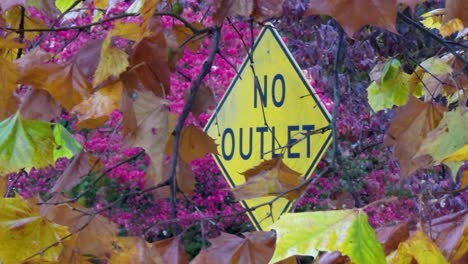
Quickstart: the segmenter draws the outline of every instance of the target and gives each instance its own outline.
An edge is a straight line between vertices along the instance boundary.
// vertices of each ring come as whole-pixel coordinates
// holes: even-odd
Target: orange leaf
[[[34,87],[38,89],[43,89],[47,91],[68,110],[70,110],[89,96],[92,90],[90,83],[88,81],[78,68],[76,64],[73,61],[62,64],[51,63],[41,64],[37,63],[23,68],[20,77],[20,83],[32,85]]]
[[[192,172],[191,166],[179,158],[177,163],[176,172],[176,183],[178,188],[181,192],[189,195],[192,194],[195,188],[195,178]],[[165,161],[163,165],[163,177],[162,182],[168,180],[170,176],[171,160],[171,159]],[[169,198],[171,194],[170,187],[166,186],[155,191],[159,199],[160,198]]]
[[[232,190],[237,200],[242,200],[271,195],[276,195],[296,188],[304,182],[304,180],[301,174],[291,169],[279,159],[273,159],[264,161],[255,167],[247,171],[242,173],[247,179],[246,183],[238,186]],[[299,197],[306,187],[307,186],[302,186],[302,187],[287,194],[284,197],[290,200],[293,200]]]
[[[385,145],[394,145],[394,156],[397,157],[400,162],[402,176],[406,177],[419,168],[418,162],[413,161],[413,158],[418,151],[423,141],[431,130],[437,127],[446,109],[442,107],[429,102],[424,103],[414,97],[410,97],[409,102],[405,105],[396,109],[396,117],[392,120],[385,139]]]
[[[202,41],[202,39],[198,37],[197,37],[190,39],[193,35],[193,33],[189,28],[182,25],[173,25],[172,30],[176,39],[178,46],[181,46],[183,43],[191,52],[196,53]],[[203,28],[203,24],[197,22],[192,24],[195,28],[199,29]]]
[[[468,2],[465,0],[446,0],[445,3],[445,11],[444,22],[447,22],[455,18],[456,18],[460,19],[462,23],[466,26],[468,25]]]
[[[202,113],[209,109],[210,107],[214,107],[216,104],[214,96],[212,90],[204,83],[202,83],[199,88],[193,100],[192,107],[191,105],[190,111],[192,112],[195,117],[197,117]],[[186,102],[187,101],[190,95],[190,89],[186,89],[184,94],[184,98]]]
[[[203,158],[206,154],[210,153],[218,155],[217,146],[212,138],[203,131],[193,125],[190,125],[183,127],[180,135],[179,154],[180,158],[187,163],[189,163],[193,160]],[[165,150],[166,155],[172,155],[173,151],[174,140],[174,136],[170,136],[167,142]]]
[[[120,108],[122,100],[123,93],[123,89],[121,81],[117,81],[102,88],[97,91],[90,97],[74,107],[71,112],[78,115],[78,128],[82,128],[84,127],[91,128],[95,128],[103,124],[107,119],[110,114],[115,110]]]
[[[352,37],[356,32],[366,25],[378,26],[392,32],[397,33],[395,26],[397,11],[397,0],[356,0],[352,1],[344,0],[329,0],[327,1],[317,0],[310,1],[308,10],[306,11],[306,15],[329,15],[336,19],[348,36]],[[366,10],[366,15],[363,15],[363,10]]]
[[[188,256],[182,244],[179,236],[177,236],[152,243],[152,248],[156,255],[160,256],[165,263],[178,264],[184,264],[188,263]]]

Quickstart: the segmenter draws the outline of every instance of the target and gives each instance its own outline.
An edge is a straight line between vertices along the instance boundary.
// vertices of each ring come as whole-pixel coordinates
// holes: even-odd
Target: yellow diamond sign
[[[310,176],[330,143],[331,139],[331,133],[328,129],[330,122],[330,116],[313,89],[303,75],[300,69],[273,26],[267,24],[257,38],[251,51],[252,61],[247,56],[238,73],[231,83],[205,128],[206,132],[214,139],[218,145],[219,156],[214,155],[215,160],[229,184],[233,188],[245,182],[245,178],[240,174],[266,160],[279,157],[283,157],[283,162],[292,169],[301,173],[306,177]],[[264,206],[248,213],[251,220],[257,229],[266,230],[284,212],[289,210],[291,203],[287,199],[281,198],[270,207]],[[249,208],[270,201],[273,197],[271,196],[241,201],[242,207]],[[321,129],[323,133],[310,133]]]

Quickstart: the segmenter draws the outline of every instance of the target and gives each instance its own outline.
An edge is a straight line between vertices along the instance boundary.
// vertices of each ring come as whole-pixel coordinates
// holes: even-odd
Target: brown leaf
[[[68,110],[70,110],[89,96],[92,90],[90,83],[81,72],[73,61],[62,64],[51,63],[41,64],[33,64],[29,67],[23,68],[20,75],[20,83],[32,85],[34,87],[38,89],[43,89],[47,91]]]
[[[55,118],[59,117],[61,113],[62,109],[61,105],[53,98],[50,95],[47,91],[39,89],[32,89],[29,95],[25,96],[24,100],[22,102],[19,110],[23,117],[28,119],[32,119],[41,120],[49,122]]]
[[[202,250],[199,255],[195,257],[191,264],[197,264],[214,263],[223,264],[246,263],[268,263],[272,256],[275,246],[275,241],[276,237],[274,232],[257,232],[243,233],[244,238],[226,233],[222,233],[218,238],[210,239],[211,245],[209,248]]]
[[[184,44],[188,49],[194,53],[196,53],[201,44],[203,38],[197,37],[192,38],[193,34],[193,33],[190,28],[187,27],[183,25],[175,25],[172,27],[172,31],[177,42],[177,48]],[[192,27],[193,26],[198,29],[202,29],[203,25],[198,22],[192,23]]]
[[[115,110],[120,108],[122,100],[123,92],[123,87],[122,82],[118,81],[105,86],[94,93],[90,97],[74,107],[71,112],[77,115],[78,119],[77,128],[95,128],[103,124],[107,120],[109,115]]]
[[[180,137],[179,152],[179,157],[184,161],[189,164],[192,160],[197,159],[203,158],[206,154],[210,153],[218,155],[217,146],[212,138],[200,129],[193,125],[189,125],[182,128]],[[165,150],[165,154],[170,156],[173,153],[174,137],[172,134],[169,138],[166,144]]]
[[[0,111],[0,120],[7,118],[15,113],[18,107],[18,99],[12,94],[8,95],[8,94],[4,95],[0,95],[0,106],[1,104]]]
[[[121,76],[121,79],[128,91],[132,91],[136,89],[152,91],[155,95],[165,98],[170,92],[170,71],[168,63],[168,58],[166,50],[166,42],[160,26],[157,31],[153,32],[150,36],[143,38],[136,46],[130,56],[130,69]]]
[[[100,60],[102,45],[105,39],[99,39],[97,40],[90,40],[85,43],[79,50],[77,54],[75,59],[78,69],[82,72],[84,76],[88,79],[92,78],[98,66]]]
[[[392,145],[394,146],[394,155],[400,161],[401,173],[402,177],[406,177],[419,168],[419,165],[413,160],[427,134],[437,126],[442,118],[443,114],[446,110],[445,108],[429,102],[424,103],[414,97],[410,97],[407,104],[395,110],[396,114],[395,118],[392,120],[385,139],[385,143],[387,146]]]
[[[252,15],[257,21],[262,22],[274,17],[279,17],[282,15],[283,11],[283,6],[284,0],[254,0],[254,6]]]
[[[264,161],[255,167],[241,174],[245,176],[247,181],[243,184],[236,187],[232,191],[237,200],[242,200],[271,195],[277,195],[296,188],[304,182],[304,180],[301,174],[291,169],[280,159],[273,159]],[[298,198],[307,186],[303,186],[298,189],[287,193],[284,197],[290,200]]]
[[[23,24],[23,28],[28,31],[24,32],[24,39],[31,41],[38,35],[38,32],[31,31],[37,29],[46,29],[47,27],[40,19],[34,18],[30,16],[28,12],[26,12],[24,18],[23,23],[21,23],[22,19],[21,10],[20,6],[17,5],[7,11],[3,16],[3,17],[8,25],[13,28],[20,28],[20,24]],[[17,33],[13,33],[15,34],[20,35]]]
[[[152,248],[156,255],[160,256],[165,263],[182,264],[188,263],[188,256],[180,239],[180,236],[177,236],[152,243]]]
[[[444,256],[448,259],[450,263],[468,263],[468,210],[466,209],[461,211],[440,217],[432,220],[431,225],[431,233],[435,239],[436,244]]]
[[[191,106],[190,110],[193,114],[197,119],[199,115],[207,110],[211,107],[213,107],[216,105],[214,96],[212,90],[204,83],[202,83],[199,88],[193,100],[192,106]],[[190,95],[190,89],[186,89],[184,95],[184,100],[187,101]]]
[[[6,193],[8,186],[8,178],[4,176],[2,177],[0,177],[0,197],[3,197]]]
[[[387,0],[383,1],[379,0],[356,0],[352,1],[344,0],[330,0],[326,1],[318,0],[311,0],[306,15],[329,15],[336,19],[348,36],[352,37],[354,33],[361,29],[364,25],[369,25],[381,27],[391,32],[397,33],[395,26],[397,11],[397,0]],[[366,10],[366,15],[363,15],[363,10]]]
[[[249,17],[252,13],[254,9],[254,5],[253,0],[220,0],[218,1],[214,1],[214,5],[215,11],[213,15],[213,20],[217,25],[221,25],[226,17],[237,16]]]
[[[376,232],[377,239],[379,240],[380,244],[382,244],[385,254],[386,255],[390,254],[393,251],[397,249],[399,244],[409,238],[409,227],[407,222],[402,222],[395,226],[383,227],[377,229]]]
[[[468,2],[465,0],[446,0],[445,3],[445,11],[444,22],[447,22],[455,18],[456,18],[460,19],[465,26],[465,28],[468,24]]]
[[[136,264],[144,263],[145,264],[156,264],[173,263],[177,262],[168,262],[164,260],[158,255],[157,255],[152,252],[151,244],[147,242],[141,237],[119,237],[117,241],[113,246],[113,250],[109,260],[110,264],[114,263],[117,264],[123,263]]]
[[[64,192],[69,190],[79,183],[82,178],[88,174],[91,170],[91,166],[90,161],[89,154],[82,149],[73,159],[62,174],[58,178],[54,185],[48,192],[50,194],[55,194]]]
[[[350,263],[349,257],[341,255],[341,253],[337,251],[333,251],[335,252],[324,252],[319,255],[316,259],[315,258],[313,264],[345,264]]]
[[[462,189],[467,187],[468,185],[468,170],[464,170],[461,174],[461,181],[460,179],[461,186],[460,188]]]
[[[168,117],[169,111],[166,100],[158,97],[146,90],[147,91],[136,91],[137,97],[134,105],[134,111],[137,123],[137,128],[134,132],[129,134],[126,139],[126,145],[133,147],[142,147],[151,158],[151,163],[147,173],[147,180],[155,184],[160,182],[162,178],[162,166],[164,154],[164,145],[167,140],[167,136]]]
[[[195,178],[192,172],[191,166],[179,158],[177,163],[176,172],[176,183],[179,190],[185,194],[191,195],[195,188]],[[155,191],[156,195],[160,198],[169,198],[171,195],[170,186],[165,186]],[[163,177],[162,182],[168,180],[170,176],[171,163],[171,159],[168,160],[163,163]]]

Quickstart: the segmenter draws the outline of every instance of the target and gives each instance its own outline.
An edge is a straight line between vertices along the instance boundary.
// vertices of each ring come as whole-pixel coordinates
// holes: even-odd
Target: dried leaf
[[[168,59],[166,49],[166,42],[160,26],[157,31],[153,32],[150,36],[143,38],[136,46],[130,56],[130,69],[122,75],[121,79],[128,91],[132,91],[136,89],[143,90],[150,90],[156,95],[165,98],[170,92],[170,71],[168,63]]]
[[[120,37],[134,41],[138,41],[143,37],[141,33],[141,26],[135,23],[123,23],[122,21],[118,20],[114,25],[114,27],[110,33],[112,37]]]
[[[205,133],[205,132],[193,125],[190,125],[183,127],[180,136],[179,153],[179,157],[184,161],[189,164],[192,160],[197,159],[203,158],[206,154],[210,153],[218,155],[217,146],[212,138]],[[173,153],[174,137],[175,136],[171,135],[168,140],[166,144],[165,150],[165,154],[170,156]]]
[[[135,132],[129,134],[126,139],[126,145],[133,147],[142,147],[151,158],[151,163],[147,173],[147,180],[153,183],[159,183],[162,178],[162,166],[164,154],[164,145],[167,140],[168,115],[169,111],[166,100],[156,96],[149,91],[136,91],[137,97],[134,106],[134,111],[137,123],[137,128]]]
[[[117,78],[120,74],[126,70],[129,65],[128,58],[128,54],[122,50],[118,48],[113,46],[111,42],[111,35],[109,34],[105,39],[102,46],[99,63],[96,70],[93,81],[93,86],[97,86],[107,79],[111,77]]]
[[[176,172],[176,183],[179,190],[185,194],[191,195],[195,189],[195,178],[192,172],[191,166],[179,158],[177,163]],[[168,180],[170,176],[171,163],[171,159],[170,159],[163,163],[163,177],[162,182]],[[159,188],[156,192],[159,198],[169,198],[171,195],[170,186],[165,186],[167,187]]]
[[[212,90],[204,83],[202,83],[199,88],[193,100],[192,106],[191,106],[190,110],[193,114],[197,119],[199,115],[207,110],[211,107],[214,107],[216,104],[214,96]],[[186,89],[184,94],[184,98],[186,102],[187,101],[190,95],[190,89]]]
[[[418,230],[409,239],[404,242],[399,244],[398,248],[395,255],[387,263],[395,263],[402,264],[406,263],[411,264],[413,259],[417,261],[417,263],[448,263],[440,252],[437,247],[427,236],[422,230]]]
[[[137,0],[128,8],[127,12],[130,13],[139,13],[142,18],[141,28],[143,31],[147,28],[154,13],[156,9],[156,5],[158,4],[159,0]]]
[[[249,233],[243,233],[244,238],[226,233],[221,233],[221,235],[214,239],[210,239],[211,245],[208,249],[204,249],[205,253],[201,253],[190,263],[195,264],[216,263],[223,264],[246,263],[268,263],[272,256],[275,246],[275,232],[251,232]]]
[[[252,16],[256,20],[260,22],[263,22],[267,20],[275,17],[279,17],[282,15],[283,11],[283,6],[284,0],[267,0],[269,1],[261,0],[254,0],[254,6]]]
[[[120,108],[122,100],[123,92],[123,87],[122,82],[118,81],[104,87],[100,89],[94,93],[90,97],[74,107],[71,112],[77,115],[78,119],[77,128],[95,128],[103,124],[107,120],[109,115],[115,110]]]
[[[431,102],[424,103],[411,96],[407,104],[401,107],[396,109],[396,117],[392,120],[385,139],[386,145],[394,145],[394,156],[397,157],[400,162],[401,174],[404,178],[408,176],[417,169],[421,168],[420,164],[413,160],[415,156],[429,132],[438,126],[446,109]]]
[[[431,223],[431,233],[435,239],[435,242],[443,255],[448,259],[450,263],[467,263],[468,259],[468,210],[466,209],[461,211],[440,217],[432,220]]]
[[[456,32],[461,31],[465,28],[462,21],[459,19],[457,17],[446,22],[440,27],[439,32],[440,33],[442,37],[447,37],[451,35]]]
[[[215,11],[213,15],[213,20],[217,25],[221,25],[226,17],[238,16],[249,17],[252,13],[254,9],[254,0],[220,0],[213,3]]]
[[[147,242],[141,237],[119,237],[116,243],[114,244],[112,254],[109,260],[109,264],[115,263],[116,264],[124,263],[133,264],[138,264],[142,263],[147,264],[155,264],[174,263],[178,262],[169,262],[165,261],[160,257],[152,252],[151,251],[151,244]]]
[[[202,40],[202,39],[198,37],[192,38],[193,34],[193,33],[190,28],[187,27],[183,25],[174,25],[172,28],[173,33],[177,42],[177,45],[180,47],[183,43],[191,52],[196,53],[201,44]],[[203,28],[203,24],[197,22],[192,24],[192,26],[198,29],[199,29]]]
[[[60,175],[52,188],[47,192],[52,195],[63,192],[68,191],[80,182],[81,178],[87,175],[91,170],[90,158],[86,152],[83,150],[76,155],[67,167],[64,172]]]
[[[85,99],[88,98],[92,90],[91,85],[74,62],[69,62],[64,64],[51,63],[43,64],[33,64],[29,67],[23,69],[20,75],[20,82],[24,84],[28,84],[38,89],[43,89],[49,92],[51,96],[61,103],[67,110],[71,110],[75,106]]]
[[[62,243],[59,242],[60,238],[66,236],[68,232],[66,227],[49,222],[47,219],[41,217],[33,201],[28,202],[20,197],[12,198],[0,198],[0,252],[1,260],[5,263],[20,263],[24,260],[39,252],[46,247],[58,242],[57,246],[53,247],[46,251],[41,255],[34,257],[35,260],[40,259],[47,261],[56,261],[62,249]]]
[[[385,253],[385,255],[389,255],[392,251],[396,250],[398,246],[401,242],[406,241],[409,237],[409,227],[407,222],[403,222],[396,225],[387,227],[381,227],[376,230],[376,234],[377,238],[382,245]]]
[[[301,174],[291,169],[279,159],[273,159],[264,161],[255,167],[241,174],[245,176],[247,181],[243,184],[236,187],[232,191],[237,200],[242,200],[271,195],[277,195],[295,188],[299,189],[287,193],[284,197],[290,200],[298,198],[307,186],[303,186],[298,188],[304,181],[303,177],[301,177]]]
[[[462,23],[466,26],[468,26],[468,12],[465,10],[468,10],[468,2],[464,0],[446,0],[445,3],[445,11],[444,22],[446,22],[456,18],[460,19]]]
[[[356,0],[352,1],[344,0],[330,0],[326,1],[318,0],[313,0],[309,2],[309,7],[305,15],[329,15],[336,19],[343,28],[347,35],[351,37],[360,29],[365,25],[369,25],[381,27],[391,32],[397,33],[395,26],[397,11],[397,0],[388,0],[384,1],[378,0]],[[362,10],[367,10],[366,15],[362,15]]]
[[[179,236],[177,236],[152,243],[152,248],[156,255],[161,257],[164,262],[162,263],[184,264],[188,263],[188,256],[182,243]]]
[[[31,41],[39,34],[31,30],[38,29],[46,29],[47,27],[41,20],[32,17],[26,12],[23,23],[23,28],[28,31],[24,31],[24,39]],[[20,28],[22,14],[21,16],[21,10],[20,6],[16,6],[9,9],[3,16],[3,17],[8,25],[13,28]]]
[[[96,40],[90,40],[85,43],[79,50],[75,58],[76,64],[79,70],[87,79],[91,79],[93,77],[100,62],[101,52],[104,40],[105,39],[100,39]]]
[[[47,121],[49,122],[58,117],[59,117],[62,111],[62,108],[58,102],[53,98],[50,95],[47,91],[38,89],[32,89],[29,95],[25,96],[25,98],[22,102],[19,110],[22,116],[28,119],[33,119]]]

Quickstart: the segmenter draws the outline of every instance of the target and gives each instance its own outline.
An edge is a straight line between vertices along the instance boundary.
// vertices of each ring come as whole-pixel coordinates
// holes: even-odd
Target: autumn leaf
[[[368,222],[367,215],[363,212],[359,210],[339,210],[335,211],[314,212],[296,213],[288,213],[281,216],[279,220],[270,227],[275,230],[277,235],[276,248],[270,263],[274,263],[292,256],[298,255],[317,256],[319,251],[340,251],[343,255],[347,255],[353,263],[385,263],[385,256],[382,248],[377,239],[373,229]]]
[[[137,0],[133,2],[133,4],[127,9],[127,13],[139,13],[142,18],[141,28],[143,31],[147,28],[150,21],[153,16],[154,11],[155,12],[157,4],[159,3],[159,0]]]
[[[67,129],[58,123],[53,125],[53,130],[54,140],[57,147],[53,149],[53,157],[55,162],[59,158],[63,157],[70,158],[79,152],[83,147],[78,143]]]
[[[384,226],[376,229],[376,234],[377,238],[382,245],[384,250],[385,255],[389,254],[393,251],[397,249],[399,244],[409,238],[409,226],[407,222],[402,222],[392,226]]]
[[[257,232],[243,233],[244,238],[223,232],[220,236],[209,240],[211,244],[210,248],[204,249],[205,253],[196,257],[191,263],[193,264],[216,263],[223,264],[246,263],[268,263],[272,256],[275,246],[275,232]],[[210,260],[207,263],[206,260]]]
[[[243,184],[236,187],[232,191],[237,200],[242,200],[271,195],[277,195],[295,188],[299,189],[287,193],[284,197],[290,200],[294,200],[300,196],[307,186],[298,187],[305,182],[300,173],[295,171],[290,168],[280,159],[273,159],[264,161],[253,168],[242,173],[241,174],[245,176],[247,181]]]
[[[468,144],[468,134],[465,132],[468,131],[468,111],[464,110],[463,107],[459,107],[458,109],[445,113],[442,119],[436,128],[429,133],[422,143],[420,148],[413,159],[419,166],[424,167],[437,163],[445,163],[451,167],[453,176],[455,177],[459,167],[465,160],[468,160],[468,155],[465,145]]]
[[[196,95],[193,99],[193,102],[190,110],[196,118],[197,117],[202,113],[207,111],[210,107],[214,107],[216,104],[214,96],[212,90],[204,83],[202,83],[197,91]],[[190,89],[186,89],[184,94],[184,98],[186,102],[190,96]]]
[[[399,245],[397,250],[395,254],[390,259],[388,263],[409,264],[413,263],[413,259],[418,263],[448,263],[440,252],[437,247],[427,236],[423,231],[417,230],[409,239]]]
[[[453,55],[447,55],[440,58],[437,56],[427,59],[420,64],[412,75],[410,81],[410,89],[412,90],[419,89],[425,92],[426,96],[424,96],[428,99],[437,97],[445,89],[447,84],[451,85],[452,81],[452,74],[453,70],[450,65]]]
[[[221,25],[226,17],[238,16],[249,17],[252,13],[254,9],[254,0],[221,0],[213,2],[215,11],[213,15],[213,20],[217,25]]]
[[[180,136],[179,153],[179,157],[184,161],[189,164],[192,160],[197,159],[203,158],[206,154],[210,153],[218,155],[217,146],[212,138],[200,129],[193,125],[189,125],[184,127],[183,126]],[[170,156],[173,153],[174,137],[175,136],[171,135],[168,140],[166,144],[165,150],[165,154]]]
[[[176,183],[178,188],[182,193],[186,194],[191,195],[195,189],[195,178],[192,172],[191,166],[179,158],[177,162],[176,173]],[[165,161],[163,165],[163,177],[162,182],[167,181],[170,177],[172,160],[170,159]],[[159,198],[169,198],[171,195],[170,186],[160,188],[155,191]]]
[[[23,25],[23,29],[27,30],[29,31],[24,32],[24,39],[31,41],[39,34],[31,30],[38,29],[46,29],[47,27],[42,21],[29,15],[26,11],[24,18]],[[3,16],[3,17],[8,25],[13,28],[20,28],[22,14],[21,16],[21,7],[17,5],[9,9]]]
[[[436,218],[431,221],[431,233],[435,239],[435,242],[442,254],[448,259],[450,263],[465,263],[468,259],[468,210],[465,209],[458,212],[446,215]]]
[[[89,97],[92,91],[92,88],[89,82],[79,69],[74,61],[73,61],[62,64],[58,63],[52,63],[40,64],[42,63],[33,64],[29,67],[24,67],[20,75],[20,83],[32,85],[34,88],[47,90],[51,95],[54,98],[64,106],[67,110],[71,110],[76,105],[80,103],[85,99]]]
[[[164,145],[168,137],[167,132],[169,108],[166,100],[156,96],[152,92],[145,90],[147,91],[136,91],[137,97],[133,106],[138,128],[134,132],[129,134],[126,139],[126,145],[133,147],[140,147],[144,149],[151,159],[151,163],[147,173],[148,180],[150,180],[155,184],[160,182],[162,178],[162,166],[164,155]]]
[[[445,3],[445,13],[444,22],[450,21],[451,20],[455,18],[457,18],[466,26],[464,27],[468,26],[468,12],[465,11],[468,10],[468,3],[464,0],[446,0]]]
[[[91,40],[83,44],[76,55],[75,59],[75,63],[80,72],[84,75],[86,79],[92,79],[100,62],[101,52],[104,39],[97,39],[95,40]]]
[[[254,5],[253,9],[252,16],[256,20],[260,22],[263,22],[275,17],[279,17],[282,15],[283,11],[283,6],[284,0],[271,0],[267,1],[261,0],[254,0]]]
[[[403,105],[407,102],[409,94],[409,85],[410,75],[400,70],[400,63],[397,59],[393,59],[388,62],[385,65],[382,72],[380,82],[378,80],[371,83],[368,89],[368,100],[369,104],[375,112],[385,109],[390,108],[395,105],[399,106]]]
[[[114,24],[114,28],[112,29],[110,33],[112,37],[121,37],[130,40],[134,41],[138,41],[143,37],[140,31],[141,26],[135,23],[125,23],[119,20]]]
[[[397,0],[397,1],[399,4],[403,4],[407,6],[411,9],[412,12],[416,11],[415,10],[416,5],[425,1],[426,0]]]
[[[117,81],[106,86],[100,89],[94,93],[90,97],[74,107],[71,112],[77,115],[78,119],[77,128],[95,128],[103,124],[108,118],[111,113],[115,110],[120,108],[122,100],[123,92],[123,86],[121,82]]]
[[[391,122],[384,141],[387,146],[393,145],[394,147],[393,155],[399,159],[401,171],[400,172],[403,177],[406,177],[421,167],[420,164],[413,160],[416,154],[422,145],[428,133],[438,126],[446,109],[431,102],[427,102],[425,103],[411,96],[408,103],[405,105],[396,109],[396,115]]]
[[[111,77],[117,78],[120,74],[126,70],[129,65],[128,54],[122,50],[114,46],[111,42],[111,36],[109,33],[102,44],[102,48],[100,54],[100,58],[99,63],[96,70],[93,81],[93,86],[97,86],[107,79]]]
[[[1,122],[0,123],[0,174],[4,174],[17,171],[23,168],[27,170],[33,167],[44,167],[53,163],[53,152],[56,145],[50,123],[34,120],[23,119],[17,112],[15,115]]]
[[[0,212],[2,212],[0,216],[0,254],[1,260],[5,263],[19,263],[37,253],[39,253],[45,248],[55,243],[60,241],[60,239],[68,234],[67,228],[63,226],[55,224],[40,216],[37,209],[32,201],[28,202],[20,197],[12,198],[0,198]],[[40,255],[33,258],[35,259],[41,259],[45,261],[56,261],[63,247],[59,242],[56,246],[52,247]]]
[[[136,45],[130,56],[130,69],[122,75],[121,79],[125,87],[128,91],[132,91],[136,89],[143,90],[149,90],[159,97],[165,98],[170,92],[170,71],[168,63],[168,58],[166,48],[166,42],[160,26],[158,29],[149,36],[144,38],[138,43]]]
[[[336,19],[348,36],[352,37],[355,33],[365,25],[369,25],[381,27],[391,32],[397,33],[395,26],[397,11],[397,0],[387,0],[383,1],[379,0],[356,0],[352,1],[344,0],[330,0],[326,1],[318,0],[310,0],[307,12],[306,10],[306,15],[329,15]],[[367,10],[366,15],[362,15],[363,10]]]
[[[28,93],[24,98],[20,106],[19,111],[24,118],[40,120],[49,122],[56,118],[60,116],[62,108],[58,102],[53,98],[50,95],[47,91],[39,89],[31,89]]]
[[[151,244],[145,241],[142,237],[137,237],[133,236],[131,237],[119,237],[117,241],[114,243],[112,253],[109,260],[109,264],[118,264],[122,263],[135,264],[145,263],[146,264],[155,264],[174,263],[178,262],[170,262],[166,261],[158,255],[152,252]],[[187,263],[187,261],[181,263]]]
[[[5,195],[8,190],[8,177],[0,177],[0,197],[6,196]]]
[[[152,249],[156,255],[160,257],[163,261],[163,263],[184,264],[188,263],[188,256],[183,245],[179,236],[174,237],[158,241],[151,244]]]
[[[193,34],[193,33],[190,28],[187,27],[183,25],[174,25],[172,28],[172,32],[177,42],[177,47],[173,47],[175,48],[179,48],[183,43],[191,52],[196,53],[201,44],[202,40],[202,38],[198,37],[192,38]],[[202,29],[203,27],[204,26],[200,23],[193,23],[192,26],[198,29]]]

